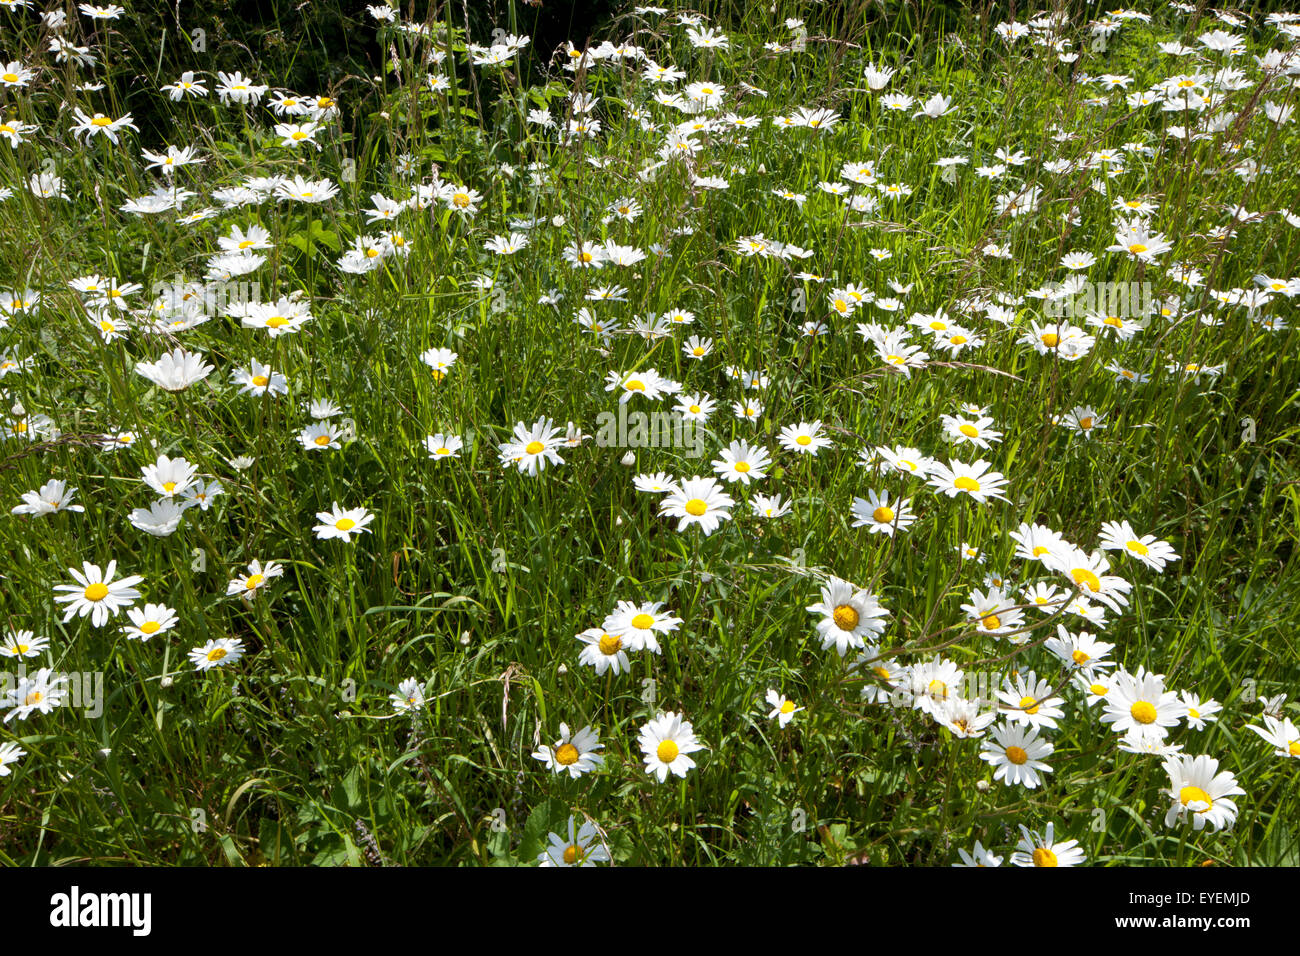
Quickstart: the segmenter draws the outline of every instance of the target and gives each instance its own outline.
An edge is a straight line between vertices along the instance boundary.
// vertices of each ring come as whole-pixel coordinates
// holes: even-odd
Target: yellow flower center
[[[1009,761],[1016,765],[1022,765],[1028,761],[1028,754],[1022,747],[1012,745],[1006,749],[1006,756]]]
[[[544,444],[539,441],[536,440],[529,442],[525,449],[526,453],[530,455],[536,455],[541,453],[544,449]]]
[[[670,740],[664,740],[658,746],[656,752],[659,760],[665,763],[670,763],[674,761],[679,753],[679,749],[676,743]]]
[[[272,328],[279,328],[287,324],[289,320],[285,317],[276,315],[269,318],[266,322],[267,327]]]
[[[643,382],[638,379],[629,379],[624,386],[627,391],[640,391],[644,392],[646,388]]]
[[[654,619],[651,615],[644,613],[640,613],[632,618],[631,625],[636,628],[643,630],[650,629],[654,623]]]
[[[91,120],[91,125],[101,128],[109,126],[113,122],[109,117],[97,116]]]
[[[1157,713],[1156,709],[1150,702],[1144,701],[1137,701],[1131,706],[1130,711],[1131,715],[1135,721],[1144,725],[1148,725],[1155,722],[1157,718]]]
[[[1001,622],[999,617],[994,614],[990,614],[982,618],[981,622],[984,627],[989,630],[995,630],[1001,627]]]
[[[563,859],[566,864],[573,865],[579,862],[585,855],[581,848],[576,845],[570,845],[564,850]]]
[[[1099,697],[1107,695],[1108,688],[1103,685],[1094,683],[1089,688],[1089,692]]]
[[[87,587],[84,592],[85,599],[92,602],[99,602],[108,596],[109,590],[107,586],[101,582],[95,582]]]
[[[1141,542],[1134,540],[1126,542],[1126,548],[1130,551],[1140,556],[1147,556],[1149,553],[1149,548]]]
[[[947,699],[949,690],[948,685],[943,681],[936,678],[930,682],[927,688],[927,692],[930,696],[941,699]]]
[[[1205,803],[1204,807],[1193,812],[1202,813],[1207,812],[1212,806],[1213,801],[1208,793],[1204,790],[1195,786],[1186,786],[1180,789],[1179,796],[1181,804],[1185,807],[1192,803],[1196,802]]]
[[[606,633],[603,633],[598,643],[601,653],[607,656],[611,656],[617,653],[621,650],[622,643],[620,637]]]
[[[734,463],[734,468],[737,472],[744,473],[748,473],[752,468],[751,464],[746,461],[738,461]]]
[[[1288,747],[1288,753],[1292,756],[1300,757],[1300,740],[1298,740],[1289,742]]]
[[[706,354],[706,350],[701,346],[697,346],[692,349],[692,354],[696,356],[696,357],[700,357]]]
[[[330,438],[328,434],[323,434],[318,436],[314,439],[314,443],[318,446],[322,447],[330,444]]]
[[[24,698],[24,705],[29,706],[39,704],[44,698],[44,694],[40,691],[33,691]]]
[[[216,647],[209,651],[206,656],[209,662],[215,662],[224,659],[228,653],[226,649],[220,647]]]
[[[790,714],[795,710],[795,706],[794,702],[790,700],[786,700],[780,707],[780,712],[783,714]]]
[[[966,336],[959,334],[951,336],[950,341],[954,344],[965,344],[968,340]]]
[[[860,615],[857,609],[847,603],[834,608],[832,615],[833,621],[838,628],[845,631],[852,631],[857,627],[860,621]]]
[[[807,446],[811,444],[811,437],[807,435],[799,435],[796,439],[796,443],[801,446]]]
[[[301,130],[297,130],[290,134],[291,139],[300,141],[301,140],[307,138],[307,134]]]
[[[973,426],[969,424],[962,424],[959,428],[960,433],[969,438],[974,438],[978,436],[978,430]]]
[[[1058,863],[1055,853],[1049,848],[1043,847],[1039,847],[1034,850],[1032,855],[1033,865],[1036,867],[1056,867]]]
[[[556,749],[554,754],[555,762],[565,766],[570,766],[577,762],[579,758],[579,752],[573,744],[569,743],[565,743]]]
[[[873,519],[878,523],[884,524],[893,523],[895,516],[894,511],[886,506],[883,505],[876,508],[872,513]]]
[[[1138,254],[1148,251],[1148,246],[1142,243],[1132,243],[1128,248],[1131,253]]]
[[[1026,696],[1021,698],[1019,705],[1020,709],[1029,714],[1037,714],[1039,709],[1039,702],[1033,697]]]
[[[342,518],[337,521],[335,527],[339,530],[344,531],[348,531],[355,527],[356,523],[353,519],[347,518]]]
[[[453,197],[453,205],[459,208],[467,208],[470,204],[471,200],[469,195],[465,193],[456,193]]]
[[[252,384],[258,387],[265,387],[269,382],[269,377],[264,375],[256,375],[251,378]]]
[[[1084,430],[1090,430],[1093,426],[1095,420],[1091,417],[1086,417],[1079,419],[1079,425]]]
[[[954,485],[957,489],[969,492],[977,492],[981,489],[978,482],[972,478],[965,476],[961,476],[954,481]]]
[[[265,576],[261,574],[253,574],[246,578],[245,588],[248,590],[252,590],[258,587],[265,580]]]
[[[19,76],[16,73],[8,72],[3,74],[2,80],[8,83],[14,83],[19,80]]]
[[[707,510],[707,503],[702,499],[698,498],[694,498],[687,501],[684,506],[684,510],[689,514],[696,517],[704,515]]]
[[[1071,576],[1076,585],[1084,585],[1094,593],[1098,593],[1101,589],[1100,581],[1096,574],[1086,568],[1076,568],[1071,571]]]
[[[140,626],[140,631],[145,634],[153,634],[159,632],[161,625],[155,621],[147,621]]]
[[[692,405],[688,408],[692,414],[699,414],[701,411],[701,407],[698,405]]]
[[[1089,655],[1081,650],[1076,650],[1071,654],[1072,659],[1077,665],[1081,666],[1088,662],[1091,658]]]

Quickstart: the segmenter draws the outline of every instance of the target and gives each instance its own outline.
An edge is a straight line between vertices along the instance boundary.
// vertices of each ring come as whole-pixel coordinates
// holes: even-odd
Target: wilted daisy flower
[[[345,543],[352,541],[352,536],[369,531],[368,525],[373,521],[374,516],[365,507],[342,510],[337,502],[333,502],[331,511],[317,513],[318,524],[313,528],[317,540],[342,539]]]
[[[780,728],[785,728],[793,718],[795,714],[805,709],[799,706],[774,689],[769,689],[766,694],[766,700],[772,709],[767,716],[778,720]]]
[[[201,647],[190,650],[188,656],[198,671],[205,671],[215,667],[224,667],[236,662],[243,656],[244,648],[241,640],[229,638],[211,639]]]
[[[603,765],[604,757],[595,751],[603,748],[596,731],[589,727],[584,727],[575,734],[571,734],[568,724],[560,723],[560,739],[552,746],[542,745],[532,754],[533,758],[543,762],[548,769],[556,773],[567,772],[574,779]]]
[[[1021,785],[1029,789],[1035,789],[1042,781],[1041,773],[1051,772],[1051,767],[1041,760],[1054,752],[1054,745],[1039,737],[1036,728],[1005,723],[993,729],[990,739],[986,737],[979,757],[994,767],[994,779],[1002,781],[1006,786]]]
[[[1023,825],[1019,825],[1023,836],[1011,858],[1012,865],[1023,867],[1041,867],[1074,866],[1085,862],[1085,857],[1076,840],[1055,842],[1054,824],[1049,823],[1043,835],[1030,830]]]
[[[116,560],[111,560],[102,572],[99,566],[84,562],[82,572],[72,569],[68,570],[77,583],[73,585],[58,585],[53,589],[57,592],[54,601],[68,605],[63,620],[65,624],[75,616],[83,617],[90,616],[94,626],[102,627],[120,610],[133,604],[142,594],[133,587],[144,580],[141,575],[131,575],[113,582],[116,571]]]
[[[600,834],[595,824],[588,819],[579,830],[574,817],[570,816],[568,822],[568,833],[566,838],[554,833],[548,834],[549,845],[537,858],[540,867],[592,867],[598,862],[608,862],[610,858],[609,852],[604,846],[597,843]]]
[[[695,736],[691,723],[682,719],[684,715],[674,712],[660,713],[642,727],[638,740],[648,775],[657,776],[659,783],[664,783],[670,773],[682,778],[697,764],[687,755],[705,748]]]
[[[965,698],[951,697],[934,706],[932,715],[936,722],[948,728],[951,733],[960,738],[976,738],[982,736],[986,728],[997,718],[996,711],[982,711],[979,701]]]
[[[1207,825],[1216,831],[1233,825],[1237,817],[1236,802],[1226,798],[1236,795],[1246,795],[1230,771],[1218,772],[1219,760],[1207,756],[1170,755],[1163,765],[1170,779],[1170,787],[1165,792],[1172,801],[1165,818],[1165,826],[1172,827],[1190,816],[1195,830],[1199,831]]]
[[[844,657],[850,648],[862,649],[868,637],[883,633],[885,626],[884,618],[889,616],[889,611],[881,605],[875,595],[833,575],[821,588],[821,601],[805,609],[811,613],[821,616],[816,626],[824,650],[834,646],[839,656]]]

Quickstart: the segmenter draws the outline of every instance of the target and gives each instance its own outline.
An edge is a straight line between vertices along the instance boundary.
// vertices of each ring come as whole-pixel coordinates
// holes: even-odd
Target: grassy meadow
[[[1188,4],[1008,15],[923,4],[625,5],[587,45],[538,48],[530,3],[460,4],[345,5],[341,20],[374,37],[374,68],[288,90],[259,50],[168,24],[161,49],[126,7],[0,2],[0,597],[0,862],[12,865],[1300,865],[1300,345],[1292,300],[1300,291],[1300,177],[1296,112],[1300,16],[1222,13]]]

